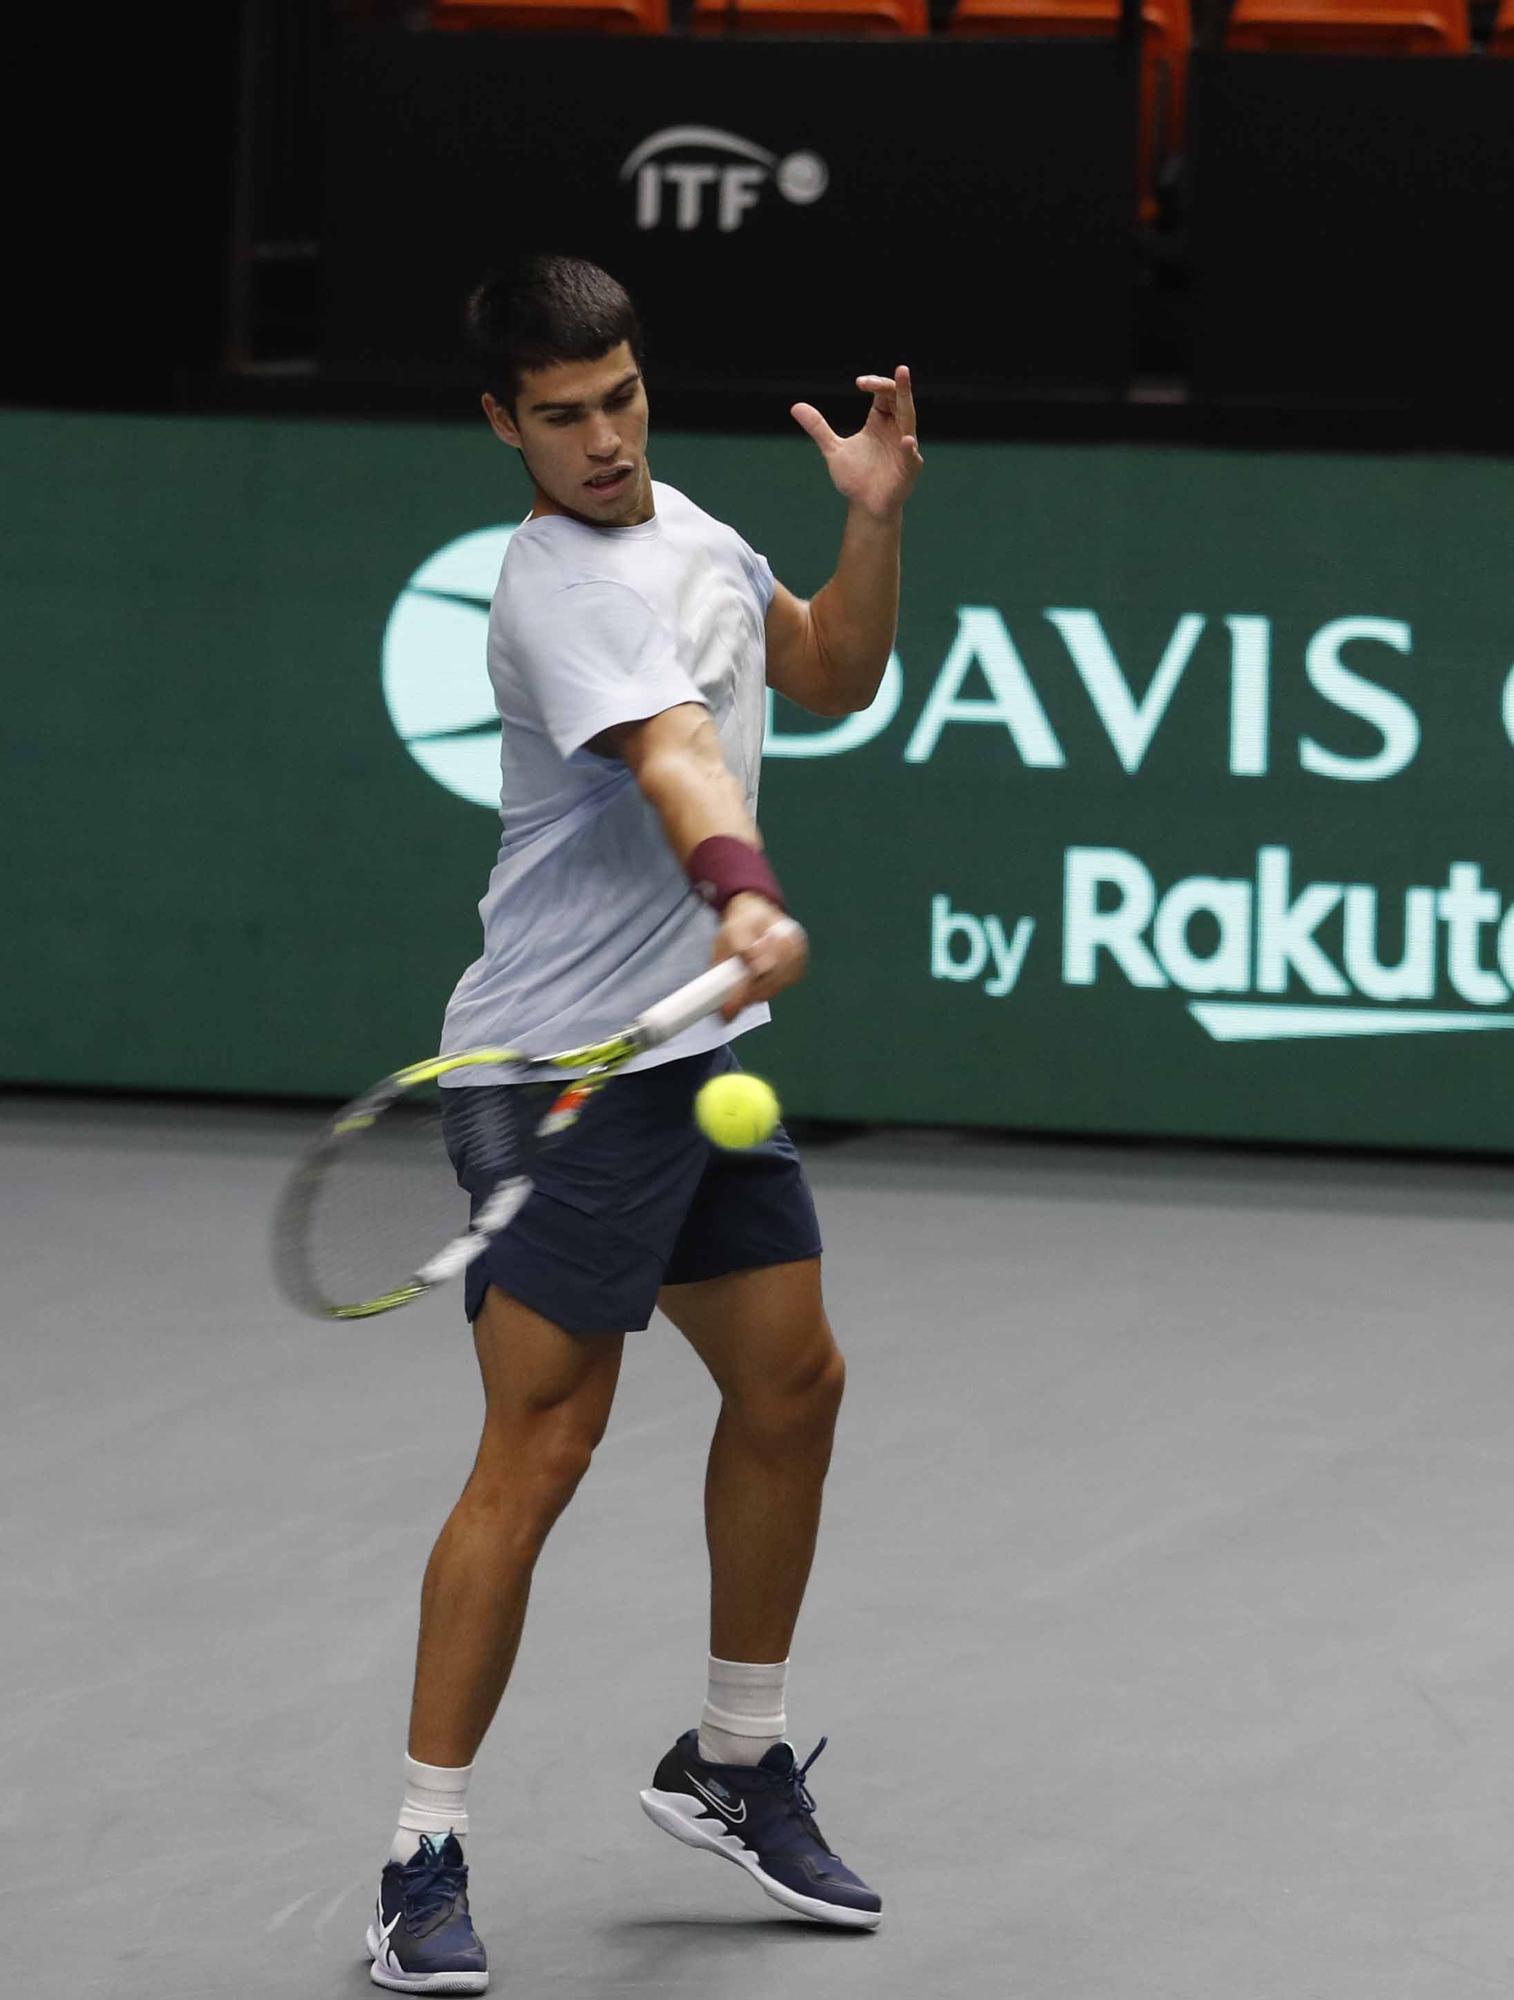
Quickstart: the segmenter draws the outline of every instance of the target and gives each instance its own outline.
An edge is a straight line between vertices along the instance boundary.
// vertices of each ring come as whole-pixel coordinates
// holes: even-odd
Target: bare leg
[[[706,1526],[711,1568],[711,1653],[723,1659],[773,1664],[787,1658],[812,1563],[835,1424],[846,1372],[822,1306],[818,1258],[663,1289],[658,1303],[709,1367],[723,1398],[708,1462],[705,1495]]]
[[[534,1563],[551,1527],[575,1490],[607,1423],[620,1365],[623,1335],[578,1339],[492,1287],[473,1329],[487,1399],[484,1429],[473,1471],[433,1550],[425,1575],[408,1746],[415,1760],[454,1769],[471,1763],[498,1706],[518,1650]]]

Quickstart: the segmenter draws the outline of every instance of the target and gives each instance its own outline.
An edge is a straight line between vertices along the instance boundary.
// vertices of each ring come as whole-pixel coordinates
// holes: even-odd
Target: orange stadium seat
[[[741,32],[767,34],[793,33],[926,35],[929,31],[928,0],[694,0],[689,26],[697,33]]]
[[[1335,54],[1460,54],[1471,48],[1467,0],[1238,0],[1225,36],[1226,47],[1235,50]]]
[[[1181,149],[1191,37],[1190,0],[1142,0],[1143,44],[1141,127],[1141,195],[1143,212],[1149,220],[1155,212],[1155,179],[1163,161]],[[1117,32],[1121,13],[1120,0],[957,0],[948,28],[952,35],[1001,36],[1042,39],[1111,37]]]
[[[1489,44],[1489,52],[1497,56],[1514,57],[1514,0],[1504,0],[1496,19]]]
[[[433,0],[430,17],[435,26],[446,29],[501,28],[543,32],[586,32],[664,35],[669,27],[669,0]]]

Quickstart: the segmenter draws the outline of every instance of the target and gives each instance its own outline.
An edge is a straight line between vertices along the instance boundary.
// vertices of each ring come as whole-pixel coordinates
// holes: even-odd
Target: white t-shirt
[[[481,908],[484,951],[459,980],[446,1010],[441,1052],[484,1046],[520,1046],[536,1053],[572,1047],[611,1035],[708,966],[719,919],[695,894],[653,808],[625,764],[584,748],[599,731],[691,701],[705,704],[719,732],[724,755],[755,820],[765,719],[765,615],[775,586],[771,568],[739,536],[668,485],[653,481],[654,518],[639,526],[604,529],[559,514],[527,520],[510,539],[493,598],[488,629],[488,669],[502,723],[501,846]],[[716,1014],[625,1066],[635,1070],[713,1048],[770,1018],[764,1003],[726,1023]],[[456,1081],[489,1083],[493,1072],[463,1072]]]

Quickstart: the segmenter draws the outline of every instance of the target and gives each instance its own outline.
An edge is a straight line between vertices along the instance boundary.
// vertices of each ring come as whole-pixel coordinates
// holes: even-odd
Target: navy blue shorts
[[[659,1287],[819,1256],[822,1248],[814,1204],[797,1151],[782,1125],[759,1147],[732,1152],[713,1146],[694,1123],[693,1098],[706,1079],[742,1069],[729,1045],[614,1078],[588,1102],[576,1125],[538,1157],[532,1193],[507,1230],[467,1269],[464,1310],[474,1320],[491,1284],[576,1336],[641,1329],[651,1321]],[[466,1120],[449,1138],[459,1181],[477,1203],[489,1189],[487,1165],[467,1158]],[[504,1085],[471,1087],[524,1089],[532,1093],[531,1115],[541,1115],[554,1086]]]

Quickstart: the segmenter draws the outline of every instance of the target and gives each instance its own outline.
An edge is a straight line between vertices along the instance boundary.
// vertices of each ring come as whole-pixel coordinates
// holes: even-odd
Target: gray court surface
[[[812,1780],[825,1833],[886,1898],[878,1934],[832,1933],[783,1912],[731,1865],[680,1847],[645,1821],[635,1796],[671,1739],[698,1717],[707,1639],[700,1481],[716,1399],[696,1360],[662,1320],[632,1341],[608,1439],[540,1565],[521,1660],[472,1787],[472,1905],[503,1995],[567,1996],[1016,1996],[1042,2000],[1466,2000],[1514,1982],[1514,1173],[1502,1168],[1035,1145],[940,1133],[885,1133],[806,1147],[827,1240],[826,1299],[852,1368],[820,1553],[790,1669],[790,1731],[801,1755],[830,1733]],[[294,1111],[0,1100],[4,1589],[0,1654],[3,1988],[117,1996],[368,1994],[362,1931],[397,1809],[421,1567],[470,1464],[482,1402],[469,1338],[451,1297],[344,1331],[299,1322],[270,1294],[262,1236],[271,1196],[310,1117]]]

